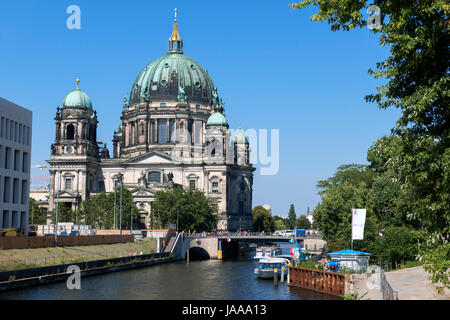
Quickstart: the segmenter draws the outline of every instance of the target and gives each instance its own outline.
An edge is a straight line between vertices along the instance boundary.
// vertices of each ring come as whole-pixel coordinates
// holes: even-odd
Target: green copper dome
[[[148,64],[140,73],[134,83],[130,93],[130,104],[132,104],[147,100],[166,101],[181,101],[185,99],[190,103],[204,103],[210,105],[217,103],[218,99],[216,90],[213,81],[207,72],[193,59],[179,52],[171,52]]]
[[[92,109],[92,102],[88,95],[78,88],[79,79],[77,79],[77,88],[66,95],[66,96],[63,101],[62,106],[64,108],[85,108]]]
[[[228,124],[227,121],[225,117],[222,113],[218,112],[214,112],[209,118],[206,124],[206,126],[227,126],[228,128]]]

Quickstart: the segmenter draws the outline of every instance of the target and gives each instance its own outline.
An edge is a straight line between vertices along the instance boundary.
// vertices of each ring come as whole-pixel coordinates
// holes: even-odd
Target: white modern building
[[[0,98],[0,228],[15,228],[28,230],[29,196],[30,172],[31,150],[32,122],[32,112],[7,100]]]

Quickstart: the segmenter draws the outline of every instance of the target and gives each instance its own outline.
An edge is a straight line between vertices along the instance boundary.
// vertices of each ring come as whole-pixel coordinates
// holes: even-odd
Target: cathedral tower
[[[57,108],[55,120],[56,124],[55,140],[51,147],[51,160],[47,161],[51,165],[50,176],[51,191],[49,202],[49,210],[53,210],[56,204],[56,201],[64,203],[66,206],[75,210],[81,201],[87,199],[92,192],[98,191],[97,175],[99,159],[99,148],[97,144],[97,126],[98,122],[96,112],[92,107],[92,102],[88,95],[79,88],[80,79],[76,79],[77,85],[76,89],[67,94],[63,101],[61,108]]]

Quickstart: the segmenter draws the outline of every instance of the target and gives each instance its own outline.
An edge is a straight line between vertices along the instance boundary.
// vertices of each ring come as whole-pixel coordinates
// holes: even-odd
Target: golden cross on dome
[[[175,20],[174,20],[176,24],[177,20],[177,8],[175,8]]]
[[[77,88],[75,89],[79,89],[79,84],[80,80],[78,77],[76,80],[77,84]]]

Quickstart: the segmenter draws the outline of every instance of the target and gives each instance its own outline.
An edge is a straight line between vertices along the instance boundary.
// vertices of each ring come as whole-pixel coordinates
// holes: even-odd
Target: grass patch
[[[0,250],[0,271],[6,271],[23,269],[71,263],[126,257],[135,255],[139,256],[141,252],[144,255],[156,252],[156,238],[149,238],[147,239],[139,239],[132,243],[124,243],[104,245],[65,247],[59,247],[28,249]]]

